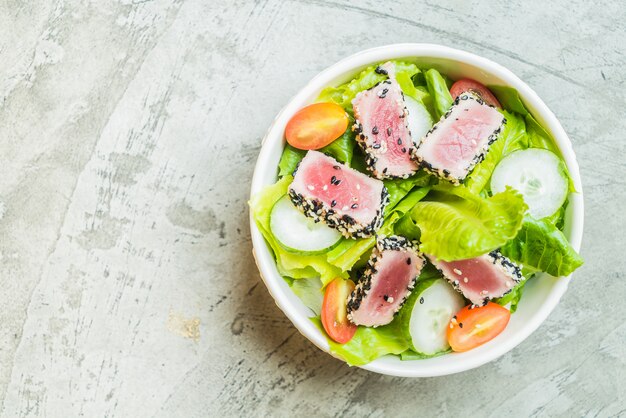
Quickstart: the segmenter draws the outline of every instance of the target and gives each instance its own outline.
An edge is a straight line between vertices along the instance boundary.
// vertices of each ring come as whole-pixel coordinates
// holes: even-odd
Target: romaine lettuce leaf
[[[285,250],[276,240],[270,230],[270,215],[274,204],[286,194],[289,185],[293,179],[289,174],[273,185],[268,186],[260,193],[252,197],[251,201],[249,202],[253,216],[259,229],[262,233],[272,250],[276,259],[277,269],[281,275],[297,279],[315,277],[319,276],[323,283],[327,283],[336,277],[348,277],[347,273],[327,261],[325,254],[317,255],[306,255],[291,253]]]
[[[528,268],[532,268],[549,274],[556,277],[569,275],[583,264],[583,260],[572,247],[562,232],[553,224],[546,220],[535,220],[529,216],[525,217],[520,230],[516,237],[501,248],[501,252],[506,256]]]
[[[303,278],[320,277],[323,287],[336,277],[348,277],[347,271],[367,252],[375,245],[375,237],[354,240],[345,238],[336,246],[327,253],[312,255],[304,255],[287,251],[276,240],[270,230],[270,214],[275,203],[287,193],[288,187],[293,179],[291,175],[286,175],[275,184],[267,187],[260,193],[253,197],[250,202],[251,210],[256,223],[272,250],[276,259],[277,269],[281,275],[297,279]],[[385,220],[379,232],[383,234],[392,234],[394,223],[428,193],[428,188],[415,188],[417,184],[427,183],[424,177],[416,176],[409,179],[393,180],[388,183],[393,190],[394,202],[386,208]]]
[[[560,152],[551,136],[545,130],[534,118],[529,112],[525,117],[526,129],[529,139],[529,148],[539,148],[546,149],[561,157]]]
[[[489,187],[489,183],[491,176],[497,165],[503,158],[514,151],[528,148],[528,136],[526,132],[524,120],[519,115],[506,111],[502,111],[507,121],[497,140],[491,144],[484,160],[476,166],[466,180],[466,186],[472,193],[479,193],[484,189]]]
[[[323,148],[318,150],[333,157],[340,162],[348,165],[349,166],[351,165],[354,152],[354,148],[356,145],[355,134],[351,128],[353,124],[353,120],[351,117],[349,124],[344,134]]]
[[[375,71],[376,66],[370,66],[365,69],[355,78],[349,82],[336,87],[327,87],[321,92],[317,100],[318,102],[329,101],[336,103],[343,107],[350,114],[352,114],[352,101],[357,94],[374,86],[388,77],[384,74],[380,74]],[[399,61],[392,61],[395,65],[396,77],[400,76],[400,79],[404,81],[406,77],[411,78],[420,71],[415,64]]]
[[[411,77],[409,72],[401,72],[396,75],[396,79],[402,90],[405,95],[407,95],[424,104],[430,99],[430,94],[427,90],[418,88],[414,85]]]
[[[415,175],[406,179],[392,179],[384,180],[385,187],[386,187],[389,194],[389,202],[387,210],[393,209],[407,194],[410,191],[416,187],[425,187],[430,185],[434,179],[433,177],[424,171],[420,171]]]
[[[314,314],[320,316],[323,299],[322,283],[318,277],[314,277],[312,278],[306,278],[291,280],[290,286],[292,290],[308,308],[312,310]]]
[[[335,355],[339,356],[351,366],[358,366],[366,364],[384,355],[391,354],[399,354],[405,352],[409,347],[409,343],[398,330],[396,321],[387,325],[375,328],[359,326],[353,338],[347,344],[340,344],[328,339],[331,352]],[[319,318],[315,317],[310,319],[323,333],[325,332]]]
[[[520,300],[523,294],[524,287],[529,280],[534,277],[535,273],[529,269],[523,267],[522,272],[523,278],[520,283],[515,286],[509,293],[500,298],[494,299],[494,302],[504,306],[510,303],[510,312],[513,313],[516,311]]]
[[[352,122],[351,121],[344,134],[326,146],[319,149],[319,151],[331,156],[340,162],[349,165],[351,165],[354,152],[354,148],[356,144],[355,135],[351,130]],[[307,151],[298,149],[287,143],[283,151],[279,164],[279,177],[292,174],[301,160],[306,155]]]
[[[450,350],[444,351],[431,355],[427,355],[416,352],[410,349],[408,349],[400,354],[401,361],[421,360],[441,356],[452,352],[451,348]]]
[[[278,175],[280,179],[281,178],[287,175],[292,175],[298,164],[305,156],[307,151],[298,149],[294,147],[289,144],[286,144],[280,159],[278,167],[279,171]]]
[[[419,201],[410,213],[413,221],[421,231],[421,251],[446,261],[476,257],[498,248],[516,236],[521,226],[526,207],[521,194],[510,188],[489,198],[483,198],[470,192],[466,187],[441,185],[435,187],[428,196],[428,200]]]
[[[433,100],[435,113],[434,118],[436,121],[452,106],[453,100],[448,88],[445,78],[435,69],[430,69],[425,72],[425,78],[429,92]]]
[[[496,97],[501,104],[502,104],[503,108],[511,112],[516,112],[524,116],[529,113],[525,106],[521,100],[518,92],[516,89],[506,86],[488,86],[488,88]]]
[[[417,202],[426,196],[430,189],[427,187],[418,187],[408,193],[407,192],[417,183],[415,179],[406,179],[402,180],[392,180],[397,187],[396,194],[396,199],[402,199],[394,205],[390,204],[386,209],[384,222],[378,234],[389,235],[393,233],[393,226],[402,216],[414,207]],[[348,270],[360,259],[362,255],[372,249],[376,241],[374,237],[369,237],[355,240],[347,239],[341,241],[336,247],[329,251],[327,259],[329,262],[343,270]],[[406,190],[403,195],[399,197],[400,190]]]
[[[564,227],[565,219],[565,212],[569,202],[567,198],[563,205],[553,214],[542,219],[554,225],[559,230],[563,231]]]

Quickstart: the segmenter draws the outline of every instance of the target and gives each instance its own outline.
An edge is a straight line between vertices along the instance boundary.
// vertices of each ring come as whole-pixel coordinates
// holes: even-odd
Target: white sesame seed
[[[486,290],[482,290],[481,293],[483,295],[487,295],[489,292]]]
[[[307,188],[311,191],[312,191],[316,188],[312,185],[308,185]]]
[[[463,279],[464,283],[468,283],[469,281],[470,280],[466,277]]]
[[[392,303],[394,302],[394,298],[392,297],[388,297],[387,300],[388,303]]]
[[[359,190],[360,190],[360,184],[356,184],[356,189]]]
[[[328,185],[324,185],[323,188],[324,192],[325,191],[328,189]]]
[[[350,208],[348,206],[344,206],[342,209],[342,211],[346,211]]]
[[[453,269],[453,270],[457,275],[461,275],[462,273],[462,271],[456,268]]]

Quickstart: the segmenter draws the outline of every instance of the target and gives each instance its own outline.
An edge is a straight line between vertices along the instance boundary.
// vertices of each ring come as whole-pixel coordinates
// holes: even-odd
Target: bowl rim
[[[449,60],[471,65],[502,80],[505,85],[516,88],[525,104],[534,116],[541,119],[543,127],[551,133],[563,157],[577,192],[570,195],[569,210],[572,218],[568,239],[575,250],[579,252],[582,240],[584,217],[583,191],[577,160],[570,140],[557,118],[532,88],[505,67],[479,55],[441,45],[424,43],[398,43],[367,49],[349,56],[328,67],[313,78],[296,94],[278,114],[264,136],[251,183],[250,198],[260,191],[266,184],[263,180],[272,151],[268,138],[275,136],[282,139],[284,134],[276,135],[274,131],[301,107],[296,105],[328,85],[336,77],[369,65],[387,60],[413,57],[417,58]],[[463,361],[449,362],[436,368],[416,367],[415,363],[423,363],[423,360],[405,361],[383,357],[359,367],[370,371],[388,375],[406,377],[428,377],[448,375],[472,369],[494,360],[511,350],[523,341],[541,325],[557,305],[566,290],[571,276],[557,278],[546,300],[523,327],[507,339],[500,341],[479,354]],[[264,283],[278,306],[302,334],[320,349],[332,355],[328,342],[317,327],[305,316],[299,314],[294,302],[283,293],[278,281],[284,281],[276,271],[275,261],[250,212],[250,224],[253,247],[253,255]]]

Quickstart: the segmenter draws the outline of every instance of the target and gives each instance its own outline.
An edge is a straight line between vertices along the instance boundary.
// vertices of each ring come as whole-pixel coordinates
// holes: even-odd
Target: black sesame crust
[[[415,174],[415,172],[399,175],[387,174],[387,168],[379,170],[375,167],[378,160],[377,154],[386,152],[386,148],[381,150],[381,144],[368,144],[369,135],[364,131],[363,126],[357,117],[351,131],[356,133],[356,140],[363,151],[365,155],[366,168],[371,172],[374,177],[380,179],[389,179],[400,178],[405,179]],[[403,104],[403,109],[402,114],[397,117],[403,119],[409,133],[409,147],[406,152],[411,152],[413,140],[412,140],[407,118],[408,112],[407,108]],[[392,84],[388,79],[378,83],[366,91],[372,90],[381,84]],[[371,133],[373,135],[379,135],[380,129],[376,125]],[[383,139],[391,135],[390,128],[385,128],[386,133],[383,137]],[[386,98],[386,89],[383,89],[384,94],[377,96],[382,99]],[[404,104],[404,93],[400,91],[403,102]],[[388,73],[384,69],[384,74]]]
[[[483,161],[490,147],[495,141],[499,139],[499,135],[507,121],[504,117],[503,123],[489,135],[487,143],[483,147],[473,158],[465,169],[465,175],[462,177],[454,177],[448,170],[434,167],[420,156],[416,154],[418,149],[438,127],[438,124],[448,118],[456,106],[463,100],[474,100],[480,104],[495,108],[495,107],[485,102],[478,96],[471,93],[463,93],[456,98],[451,107],[429,131],[418,142],[414,141],[414,145],[410,150],[412,158],[418,163],[419,167],[432,174],[449,181],[456,185],[462,184],[467,177],[472,171],[477,164]]]
[[[365,271],[348,299],[347,305],[348,319],[352,322],[352,313],[358,309],[371,288],[373,276],[377,273],[378,261],[382,256],[383,251],[409,251],[413,252],[419,257],[425,260],[423,254],[419,251],[419,247],[417,241],[412,241],[400,236],[388,236],[390,237],[379,236],[366,267]],[[395,311],[396,315],[401,308],[413,289],[418,276],[420,272],[416,270],[416,275],[411,280],[407,288],[408,292]]]
[[[381,201],[380,208],[376,210],[376,215],[370,223],[365,225],[357,223],[355,219],[346,214],[341,215],[334,207],[335,205],[329,206],[316,198],[308,197],[296,192],[290,188],[288,192],[290,198],[294,205],[300,209],[306,216],[311,218],[316,222],[324,221],[328,226],[337,230],[344,236],[348,238],[364,238],[372,236],[382,226],[383,220],[384,209],[389,202],[389,193],[384,185],[381,194]]]
[[[514,285],[509,288],[504,294],[494,297],[489,296],[484,298],[480,306],[486,305],[491,299],[503,297],[512,291],[515,287],[515,286],[521,282],[523,278],[520,266],[515,263],[506,257],[498,250],[494,250],[487,254],[491,262],[495,265],[509,277],[513,281]],[[445,275],[441,269],[437,268],[437,269],[459,293],[462,293],[458,277],[449,277]]]

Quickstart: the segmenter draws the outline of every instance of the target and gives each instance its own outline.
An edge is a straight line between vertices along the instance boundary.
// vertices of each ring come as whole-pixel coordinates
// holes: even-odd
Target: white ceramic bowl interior
[[[454,79],[465,77],[474,79],[484,84],[510,86],[517,89],[525,105],[542,126],[551,133],[560,149],[578,192],[569,196],[569,203],[566,219],[565,234],[576,250],[580,249],[583,227],[583,196],[578,164],[570,140],[555,116],[532,89],[506,68],[489,60],[467,52],[432,44],[396,44],[365,50],[340,61],[323,71],[309,82],[287,105],[278,115],[264,139],[252,180],[251,195],[258,193],[265,186],[277,181],[277,167],[284,145],[284,129],[288,121],[296,111],[313,101],[324,87],[338,85],[348,81],[369,65],[393,59],[405,59],[416,63],[421,67],[433,67]],[[555,278],[544,275],[528,283],[517,311],[513,316],[504,332],[488,343],[468,352],[450,354],[426,360],[402,361],[396,356],[385,356],[361,367],[371,371],[395,376],[422,377],[446,375],[474,368],[493,360],[514,348],[538,328],[558,303],[568,286],[569,277]],[[308,318],[313,315],[293,293],[277,271],[273,257],[263,237],[251,218],[251,231],[255,258],[262,277],[275,302],[301,333],[322,350],[329,352],[329,346],[325,337]]]

